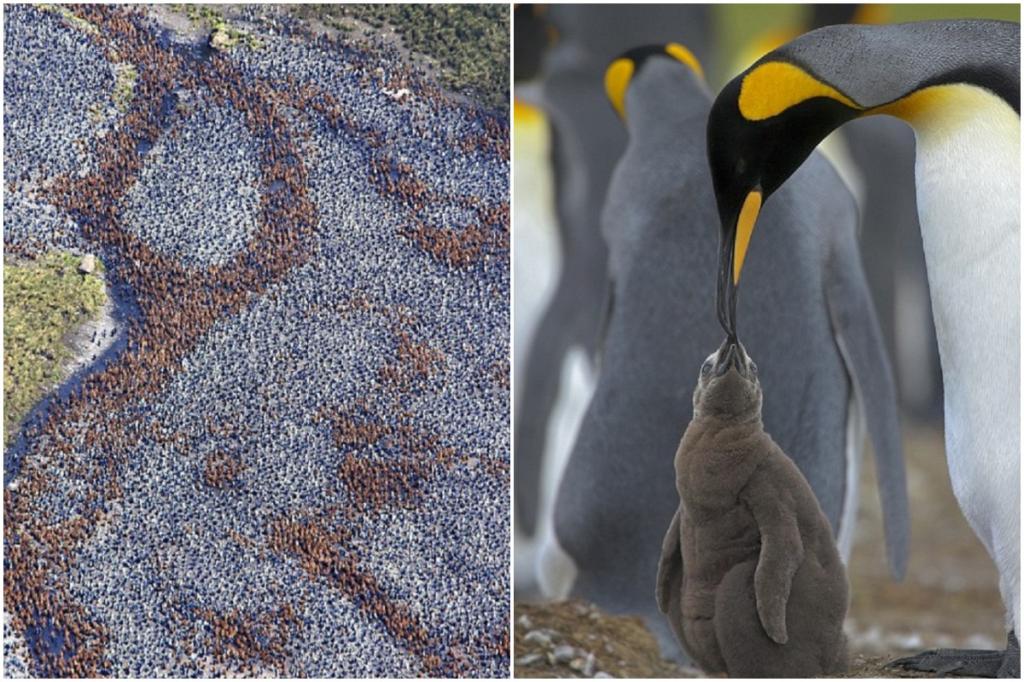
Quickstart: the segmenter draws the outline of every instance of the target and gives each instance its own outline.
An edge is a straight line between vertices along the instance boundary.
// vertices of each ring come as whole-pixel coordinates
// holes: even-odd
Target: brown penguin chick
[[[756,367],[740,344],[727,341],[704,362],[694,397],[694,416],[684,434],[675,458],[676,484],[681,501],[664,541],[658,572],[657,600],[685,650],[707,673],[724,673],[734,677],[811,677],[838,673],[846,670],[846,643],[842,628],[848,602],[848,584],[830,526],[803,474],[764,430],[761,418],[762,394]]]

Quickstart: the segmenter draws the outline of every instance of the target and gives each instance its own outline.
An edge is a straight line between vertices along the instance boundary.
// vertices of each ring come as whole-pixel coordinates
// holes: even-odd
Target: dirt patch
[[[699,671],[682,667],[661,657],[656,640],[637,617],[608,615],[592,605],[576,601],[539,604],[517,604],[515,608],[515,676],[533,678],[568,677],[680,678],[700,676]],[[587,670],[588,660],[592,656],[592,669]]]
[[[515,678],[697,678],[706,676],[697,668],[681,666],[661,657],[655,638],[637,617],[608,615],[593,605],[576,601],[536,604],[517,604],[515,608]],[[839,677],[854,678],[937,677],[930,675],[887,668],[887,664],[897,657],[855,652],[851,656],[849,672]],[[850,638],[853,647],[855,637]]]

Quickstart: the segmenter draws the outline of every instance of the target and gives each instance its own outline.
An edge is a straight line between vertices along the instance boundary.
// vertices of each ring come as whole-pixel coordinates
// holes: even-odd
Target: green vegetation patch
[[[402,37],[404,45],[411,50],[431,58],[439,64],[441,81],[453,90],[478,97],[490,106],[507,108],[509,83],[509,12],[507,4],[397,4],[363,5],[344,4],[340,5],[307,5],[295,6],[298,16],[322,18],[326,24],[348,31],[349,26],[337,21],[336,16],[350,17],[378,29],[389,26]]]
[[[75,15],[67,6],[58,4],[47,4],[41,3],[36,5],[38,9],[54,13],[59,15],[65,19],[69,24],[82,31],[87,33],[98,34],[99,30],[95,25]]]
[[[193,24],[205,27],[211,30],[210,41],[211,47],[220,50],[229,50],[242,42],[251,49],[260,49],[263,43],[249,33],[230,24],[219,9],[212,5],[177,4],[170,6],[173,12],[184,13]]]
[[[138,74],[136,68],[131,63],[120,63],[115,65],[115,84],[113,94],[113,100],[118,109],[123,112],[127,111],[133,98],[135,86],[138,78]]]
[[[225,22],[223,21],[213,24],[210,40],[211,46],[217,49],[228,50],[235,46],[240,42],[244,42],[250,49],[259,49],[263,46],[259,40],[247,32],[236,28]]]
[[[21,421],[38,401],[50,388],[64,379],[62,367],[72,354],[64,339],[71,330],[98,314],[107,298],[103,276],[104,268],[97,258],[93,274],[82,274],[77,270],[83,258],[68,253],[50,252],[34,260],[4,262],[4,446],[10,443]]]

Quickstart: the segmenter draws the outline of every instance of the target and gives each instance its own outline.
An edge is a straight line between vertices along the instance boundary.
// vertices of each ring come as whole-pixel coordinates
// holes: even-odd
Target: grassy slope
[[[77,269],[81,259],[70,254],[51,252],[33,261],[9,261],[4,264],[4,411],[5,445],[10,442],[21,420],[50,387],[63,380],[62,367],[71,352],[64,343],[65,334],[96,314],[106,302],[106,292],[102,277],[103,267],[98,261],[95,274],[81,275]]]
[[[393,4],[389,5],[301,5],[296,10],[301,17],[350,17],[376,28],[389,26],[402,36],[405,47],[436,60],[444,84],[454,90],[481,98],[489,107],[508,107],[509,71],[509,11],[507,5],[497,4],[484,5],[476,4],[457,5],[429,4],[410,5]],[[333,18],[327,23],[345,31],[349,27]]]

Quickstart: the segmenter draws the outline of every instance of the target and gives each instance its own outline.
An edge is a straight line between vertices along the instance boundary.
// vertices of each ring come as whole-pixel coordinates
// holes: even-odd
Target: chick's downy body
[[[658,601],[687,652],[707,672],[743,677],[800,677],[833,674],[846,670],[846,646],[842,628],[848,601],[848,582],[827,520],[803,475],[765,431],[760,417],[760,388],[752,364],[741,349],[730,367],[723,358],[729,344],[725,345],[705,363],[695,397],[695,415],[681,441],[675,461],[680,507],[666,536],[658,576]]]

